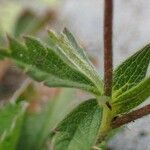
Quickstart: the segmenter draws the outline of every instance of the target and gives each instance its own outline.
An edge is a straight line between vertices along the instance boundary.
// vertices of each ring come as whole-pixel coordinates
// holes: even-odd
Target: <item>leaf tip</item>
[[[9,42],[10,44],[10,41],[14,40],[13,39],[12,35],[11,37],[7,32],[6,35],[7,39]]]
[[[69,31],[67,27],[66,26],[63,30],[63,33],[68,33]]]
[[[24,35],[23,38],[24,39],[26,44],[28,43],[26,42],[32,41],[36,38],[33,37],[28,35]]]

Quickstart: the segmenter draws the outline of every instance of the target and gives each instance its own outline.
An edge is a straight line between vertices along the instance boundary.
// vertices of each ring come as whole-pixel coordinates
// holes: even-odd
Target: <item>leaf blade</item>
[[[76,49],[66,41],[66,39],[63,35],[63,33],[61,36],[57,36],[53,31],[49,31],[49,35],[50,41],[53,43],[51,44],[56,46],[54,48],[56,52],[58,50],[64,60],[65,61],[66,61],[74,68],[81,71],[84,75],[92,81],[99,90],[99,91],[103,92],[103,85],[102,81],[97,73],[95,69],[91,64],[86,56],[83,53],[83,51],[81,55],[81,50],[79,51]],[[84,58],[86,57],[86,59]]]
[[[4,57],[8,57],[14,60],[20,67],[24,69],[26,73],[27,73],[33,78],[38,81],[42,82],[46,85],[50,86],[51,87],[64,87],[79,88],[88,91],[97,95],[101,95],[101,92],[95,85],[92,80],[87,77],[81,70],[78,70],[70,66],[54,51],[48,46],[40,41],[32,37],[26,37],[26,46],[23,45],[14,39],[13,38],[9,38],[10,48],[10,50],[4,53],[4,51],[0,51],[0,55]]]
[[[69,112],[70,112],[71,107],[69,107],[70,103],[71,103],[70,99],[74,97],[74,91],[69,89],[63,89],[53,100],[49,100],[45,105],[41,106],[41,110],[36,112],[26,112],[24,121],[21,134],[20,136],[19,143],[17,147],[17,150],[41,150],[42,147],[44,147],[49,134],[56,126],[65,116]]]
[[[88,58],[83,49],[82,47],[81,49],[81,47],[76,40],[71,32],[66,28],[64,28],[63,32],[67,38],[70,43],[70,46],[71,44],[74,48],[83,59],[85,59],[85,61],[89,63],[90,62]]]
[[[96,100],[95,99],[91,99],[81,104],[68,115],[56,129],[56,133],[53,138],[53,145],[56,150],[90,150],[95,142],[99,128],[101,119],[101,110],[98,105]]]
[[[1,107],[0,114],[0,125],[1,123],[0,130],[0,149],[15,150],[19,137],[22,125],[23,119],[23,118],[25,111],[26,105],[23,106],[15,104],[9,104],[2,108]]]
[[[112,103],[112,108],[113,106],[115,110],[115,114],[117,114],[124,113],[136,107],[147,99],[150,95],[150,77],[147,78],[143,80],[136,86],[132,88],[120,96]]]
[[[125,61],[114,71],[113,76],[113,96],[114,98],[120,95],[124,92],[125,92],[131,88],[135,86],[145,77],[147,70],[148,67],[150,62],[150,44],[149,44],[142,49],[130,57]]]

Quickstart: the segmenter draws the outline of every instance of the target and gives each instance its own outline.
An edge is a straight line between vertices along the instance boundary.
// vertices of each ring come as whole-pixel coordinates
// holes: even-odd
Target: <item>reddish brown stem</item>
[[[119,117],[112,121],[111,125],[113,128],[117,128],[128,123],[140,118],[142,118],[142,117],[147,115],[150,114],[150,104],[148,105],[147,105],[141,108],[131,112],[120,117]]]
[[[112,86],[112,75],[113,65],[112,60],[113,62],[112,57],[112,36],[113,20],[113,0],[105,0],[104,15],[104,91],[106,96],[111,96]]]

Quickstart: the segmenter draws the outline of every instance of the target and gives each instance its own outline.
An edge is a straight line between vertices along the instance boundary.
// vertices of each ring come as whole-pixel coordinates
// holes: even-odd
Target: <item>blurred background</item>
[[[21,40],[23,35],[33,35],[41,38],[45,40],[48,28],[60,33],[65,26],[71,31],[86,50],[91,60],[96,67],[99,73],[103,78],[103,0],[32,0],[0,0],[0,46],[3,47],[7,46],[6,34],[10,34]],[[146,0],[114,0],[114,36],[113,40],[114,42],[113,46],[114,54],[114,68],[123,60],[147,44],[150,40],[150,1]],[[150,117],[148,116],[129,124],[109,141],[107,147],[111,150],[149,150],[150,148],[149,144],[150,138]],[[12,98],[22,86],[28,83],[26,75],[18,69],[9,60],[0,61],[0,99],[1,103],[4,103]],[[29,90],[38,91],[40,96],[29,96],[30,102],[29,111],[39,111],[43,103],[53,99],[54,95],[59,95],[66,92],[69,98],[72,93],[71,102],[67,102],[67,108],[63,109],[69,109],[75,106],[81,100],[89,98],[91,96],[78,90],[48,88],[38,83],[34,82]]]

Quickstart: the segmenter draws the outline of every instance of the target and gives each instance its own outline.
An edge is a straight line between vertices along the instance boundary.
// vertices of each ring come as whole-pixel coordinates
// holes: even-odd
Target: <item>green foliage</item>
[[[74,93],[71,89],[71,92],[70,89],[63,89],[60,94],[58,94],[55,98],[51,100],[47,103],[43,105],[39,111],[30,112],[26,112],[25,117],[22,128],[18,146],[17,149],[20,150],[39,150],[44,146],[49,134],[56,126],[65,116],[70,110],[73,107],[70,107],[70,103],[71,103],[70,99],[73,99],[74,95]]]
[[[91,63],[88,58],[84,50],[83,49],[78,43],[75,39],[71,32],[66,28],[65,28],[63,32],[65,35],[67,39],[66,39],[69,44],[70,42],[70,47],[71,45],[74,49],[75,50],[76,50],[79,55],[87,62],[88,62],[89,66]]]
[[[95,144],[98,136],[102,138],[106,136],[108,132],[112,130],[111,125],[112,120],[116,115],[126,113],[130,111],[146,100],[150,95],[150,77],[146,77],[147,71],[150,61],[150,44],[146,46],[123,62],[113,73],[113,78],[112,97],[105,97],[103,90],[103,82],[88,58],[83,49],[78,43],[70,32],[66,29],[59,35],[49,30],[47,44],[33,37],[25,36],[25,45],[22,44],[15,39],[9,37],[9,49],[7,50],[1,49],[0,54],[0,58],[4,58],[6,57],[11,59],[31,77],[35,80],[44,84],[50,87],[68,87],[81,89],[93,94],[96,99],[91,99],[82,103],[78,106],[70,113],[65,117],[66,114],[71,110],[67,108],[71,96],[64,95],[44,106],[39,115],[37,112],[31,114],[27,113],[25,117],[23,127],[21,131],[21,135],[18,146],[18,150],[22,148],[32,150],[41,150],[45,144],[45,142],[48,138],[48,134],[51,132],[52,144],[51,146],[56,150],[90,150]],[[105,141],[98,146],[105,148]],[[68,111],[65,111],[66,107]]]
[[[89,91],[97,95],[100,95],[102,91],[101,82],[101,80],[95,74],[94,69],[91,69],[93,67],[88,66],[86,62],[83,60],[70,49],[69,48],[67,52],[68,53],[63,56],[68,58],[70,62],[70,64],[67,63],[53,48],[54,47],[49,47],[49,46],[32,37],[27,37],[25,38],[26,44],[26,46],[25,46],[21,44],[13,38],[9,38],[10,51],[0,51],[0,55],[4,57],[8,57],[14,60],[16,64],[18,64],[22,69],[23,67],[24,71],[37,81],[42,82],[46,85],[50,87],[70,87],[79,88],[84,90]],[[60,49],[62,46],[62,54],[60,55],[63,55],[63,50],[68,47],[67,46],[63,47],[63,45],[60,45]],[[92,72],[93,73],[89,74],[87,73],[91,70]],[[74,57],[78,58],[74,60],[73,61]],[[99,84],[99,89],[98,86],[98,82]]]
[[[1,107],[0,112],[0,150],[15,150],[17,145],[18,140],[20,135],[20,132],[23,120],[25,110],[26,106],[27,105],[21,104],[8,104],[5,106]]]
[[[150,44],[149,44],[142,49],[130,57],[125,61],[114,71],[113,88],[113,97],[115,98],[138,84],[142,80],[143,80],[146,74],[148,66],[149,66],[150,60]],[[115,101],[117,99],[114,99],[114,100]]]
[[[119,96],[113,104],[113,107],[117,114],[119,113],[123,113],[127,112],[133,108],[134,108],[140,104],[147,99],[150,95],[150,77],[148,78],[147,78],[143,80],[136,86],[135,86],[121,95],[122,96]]]
[[[32,32],[33,28],[34,30],[35,23],[37,23],[38,19],[34,13],[29,10],[27,10],[23,12],[19,17],[15,24],[14,29],[14,36],[17,37],[21,35],[23,33],[28,33]]]
[[[79,70],[91,80],[101,93],[102,95],[102,88],[103,84],[100,78],[95,69],[89,60],[86,54],[83,49],[78,43],[68,29],[65,28],[62,34],[59,36],[54,33],[50,31],[49,32],[49,40],[50,38],[49,44],[53,47],[54,51],[60,55],[61,57],[66,63],[71,65],[71,67],[76,68],[74,69]]]
[[[103,84],[99,76],[95,70],[95,69],[91,64],[88,58],[82,48],[78,45],[76,40],[74,38],[72,34],[66,29],[64,29],[64,32],[59,36],[54,33],[55,32],[49,31],[49,44],[52,48],[63,60],[65,62],[70,66],[76,70],[78,70],[84,74],[88,79],[90,79],[97,88],[98,89],[100,94],[102,94],[103,91],[102,90]]]
[[[54,12],[50,12],[42,16],[38,16],[33,12],[29,9],[25,9],[27,10],[24,10],[18,18],[15,23],[14,30],[13,32],[15,37],[19,37],[21,35],[25,33],[28,34],[33,35],[37,33],[38,33],[38,31],[42,29],[45,25],[49,23],[49,22],[54,20]]]
[[[101,119],[102,111],[98,105],[95,98],[90,100],[86,101],[81,104],[76,108],[59,124],[55,130],[56,134],[54,135],[53,142],[55,148],[53,149],[58,150],[90,150],[95,142],[96,141],[97,133],[99,129]]]
[[[114,72],[113,89],[112,102],[112,106],[115,113],[115,114],[119,114],[127,112],[134,108],[140,104],[147,99],[150,95],[150,78],[145,78],[150,61],[150,44],[148,44],[148,45],[130,57],[119,66]]]

